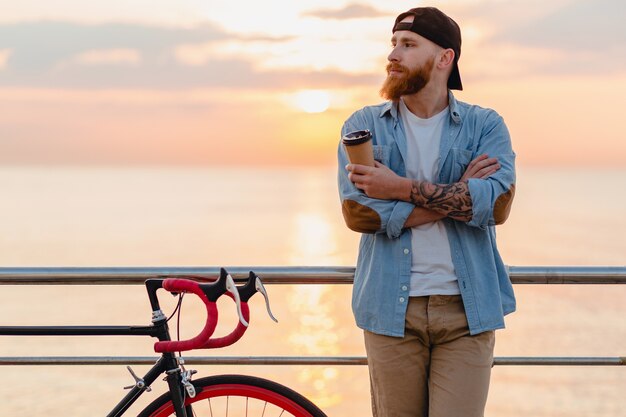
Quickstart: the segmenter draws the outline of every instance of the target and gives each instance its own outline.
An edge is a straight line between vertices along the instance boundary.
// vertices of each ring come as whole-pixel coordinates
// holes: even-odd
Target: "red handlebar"
[[[238,321],[238,325],[229,335],[214,339],[210,339],[216,327],[218,319],[218,310],[215,302],[209,300],[198,282],[184,279],[164,279],[162,287],[171,292],[190,292],[196,294],[203,302],[207,309],[207,320],[204,327],[200,333],[192,339],[181,341],[160,341],[155,343],[154,348],[156,353],[186,351],[203,348],[215,348],[224,347],[233,344],[241,338],[248,328]],[[246,302],[241,302],[241,310],[244,318],[248,323],[250,314],[248,306]],[[230,297],[233,298],[231,294],[227,292]]]
[[[237,342],[244,334],[248,327],[242,324],[239,320],[236,328],[229,334],[225,336],[219,338],[211,339],[207,340],[205,344],[200,348],[218,348],[228,346],[233,344]],[[246,322],[250,323],[250,311],[247,302],[241,301],[241,311],[242,315]],[[234,300],[233,295],[229,293],[225,293],[228,295]]]
[[[160,353],[167,352],[186,351],[198,348],[204,344],[210,337],[213,333],[216,327],[218,314],[216,304],[213,302],[209,301],[197,282],[181,279],[167,279],[163,281],[163,288],[171,292],[190,292],[196,294],[204,303],[207,309],[207,320],[203,329],[197,336],[191,339],[182,341],[160,341],[155,343],[154,348],[155,352]]]

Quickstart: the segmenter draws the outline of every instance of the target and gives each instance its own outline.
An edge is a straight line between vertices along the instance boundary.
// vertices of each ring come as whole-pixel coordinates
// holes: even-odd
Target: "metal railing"
[[[201,281],[212,281],[218,277],[219,267],[198,268],[160,267],[158,268],[0,268],[0,285],[138,285],[150,278],[181,277],[192,277]],[[510,278],[514,284],[580,284],[597,285],[626,284],[626,267],[509,267]],[[236,280],[244,280],[250,270],[254,270],[268,284],[352,284],[354,276],[354,268],[350,267],[228,267],[227,269]],[[365,357],[288,357],[284,356],[276,357],[269,356],[261,357],[184,357],[187,364],[234,365],[363,365],[367,363]],[[157,357],[0,357],[0,365],[84,365],[153,364]],[[626,366],[626,361],[626,357],[496,357],[493,365],[586,366]]]

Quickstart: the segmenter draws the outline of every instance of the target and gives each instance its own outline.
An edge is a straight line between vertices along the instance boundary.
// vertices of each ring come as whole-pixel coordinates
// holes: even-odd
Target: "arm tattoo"
[[[410,201],[417,206],[424,207],[436,211],[454,219],[464,221],[469,221],[472,217],[472,202],[467,183],[461,182],[450,184],[434,184],[423,181],[413,180],[411,188]]]

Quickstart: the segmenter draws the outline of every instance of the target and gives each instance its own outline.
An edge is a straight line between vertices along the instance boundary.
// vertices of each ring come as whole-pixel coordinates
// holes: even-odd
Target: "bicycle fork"
[[[166,374],[166,379],[175,413],[177,417],[193,417],[192,405],[184,406],[185,397],[194,397],[196,393],[195,388],[191,382],[191,376],[197,371],[189,370],[191,371],[184,370],[182,358],[177,358],[171,353],[166,353],[160,358],[152,369],[142,378],[137,377],[130,369],[131,374],[135,380],[135,384],[125,388],[130,389],[130,392],[120,402],[106,417],[119,417],[128,409],[143,392],[151,390],[150,386],[155,382],[159,375]]]
[[[192,370],[188,371],[184,370],[182,363],[179,366],[166,372],[167,375],[166,380],[168,384],[173,406],[177,417],[193,417],[193,411],[191,405],[184,406],[186,396],[192,398],[196,396],[196,392],[195,388],[191,382],[191,376],[197,372]]]

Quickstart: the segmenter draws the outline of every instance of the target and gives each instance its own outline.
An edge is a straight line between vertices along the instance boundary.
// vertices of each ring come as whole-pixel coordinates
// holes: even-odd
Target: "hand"
[[[349,164],[345,167],[349,172],[348,178],[354,183],[356,187],[364,191],[367,196],[373,198],[391,200],[399,198],[403,191],[410,190],[410,181],[398,175],[385,165],[375,161],[375,167],[356,164]]]
[[[466,182],[469,178],[485,179],[487,178],[501,168],[501,167],[496,158],[489,158],[487,154],[482,154],[477,157],[471,161],[462,177],[461,176],[460,182]]]

